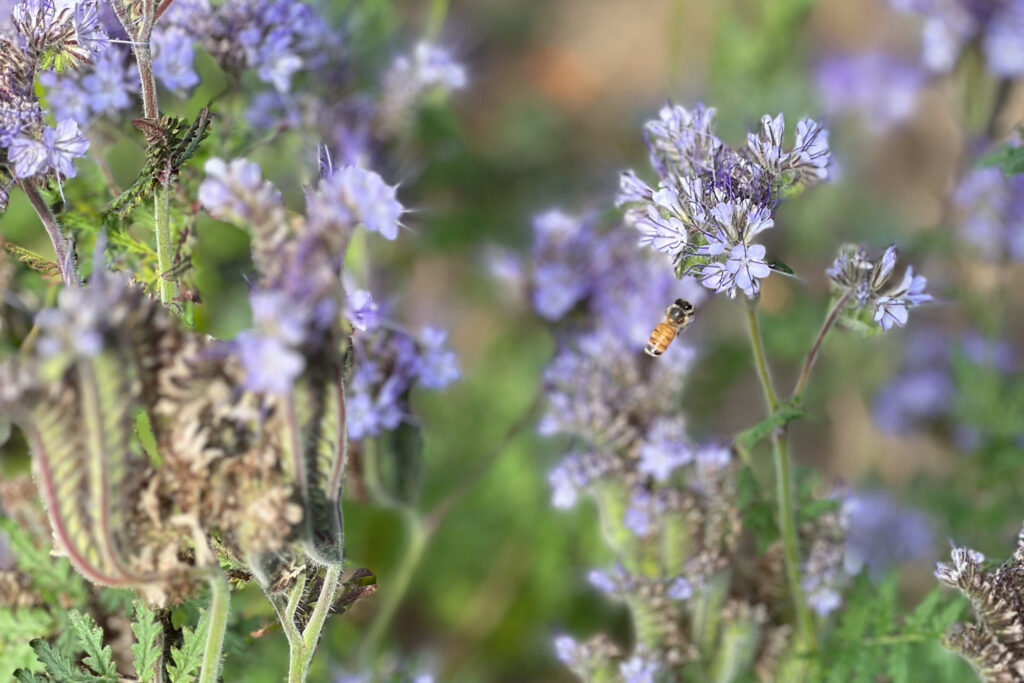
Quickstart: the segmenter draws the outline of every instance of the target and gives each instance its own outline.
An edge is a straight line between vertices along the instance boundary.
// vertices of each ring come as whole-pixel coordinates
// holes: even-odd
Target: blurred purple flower
[[[88,94],[90,110],[94,112],[110,114],[130,107],[132,95],[137,91],[138,77],[137,73],[129,68],[126,61],[126,52],[112,47],[101,54],[95,62],[92,71],[82,78],[82,90]]]
[[[1024,175],[1006,176],[997,168],[976,168],[966,173],[953,194],[953,203],[958,215],[960,231],[962,238],[987,259],[997,261],[1008,257],[1014,260],[1024,260]]]
[[[882,132],[907,119],[915,112],[920,92],[925,84],[925,75],[919,68],[883,53],[870,53],[852,56],[833,56],[823,61],[816,73],[817,86],[825,110],[832,116],[843,114],[857,114],[873,132]]]
[[[640,448],[640,458],[637,469],[643,474],[653,477],[655,481],[662,483],[666,482],[674,470],[693,461],[693,453],[686,438],[684,422],[677,418],[663,418],[656,421],[651,427]]]
[[[444,345],[447,338],[447,331],[429,327],[423,329],[420,335],[420,341],[423,346],[423,352],[420,364],[419,375],[419,381],[423,386],[434,389],[443,389],[460,377],[460,373],[456,355]]]
[[[57,120],[73,119],[81,126],[85,126],[89,119],[90,113],[90,95],[84,91],[80,82],[73,77],[62,77],[53,72],[41,72],[38,77],[39,82],[47,89],[47,102]]]
[[[353,227],[360,225],[390,240],[397,239],[401,217],[405,210],[396,197],[397,186],[388,186],[377,173],[353,166],[344,166],[322,180],[317,188],[307,198],[308,216],[313,223],[325,226],[346,225]]]
[[[185,29],[173,26],[166,28],[157,28],[154,32],[152,38],[154,73],[164,87],[173,91],[187,91],[199,84],[199,77],[193,68],[194,50],[193,39]]]
[[[670,599],[678,601],[685,601],[690,599],[693,594],[693,588],[689,582],[683,577],[678,577],[672,581],[667,590],[666,594]]]
[[[363,290],[356,290],[347,296],[346,305],[346,315],[353,328],[362,331],[373,330],[379,326],[381,318],[378,305],[374,301],[370,292]]]
[[[648,658],[639,654],[637,654],[629,659],[621,663],[619,667],[619,671],[623,679],[623,683],[655,683],[655,677],[659,671],[658,663],[652,658]]]
[[[847,495],[842,501],[842,513],[846,521],[847,532],[844,550],[844,568],[851,575],[856,575],[866,566],[872,579],[879,580],[889,568],[904,562],[930,559],[934,546],[934,533],[929,520],[923,514],[898,506],[888,495],[878,492]]]
[[[198,190],[198,198],[206,210],[215,218],[223,220],[244,219],[261,210],[282,204],[280,194],[269,182],[264,181],[261,168],[255,163],[243,158],[234,159],[229,163],[215,157],[208,160],[204,167],[206,175]]]

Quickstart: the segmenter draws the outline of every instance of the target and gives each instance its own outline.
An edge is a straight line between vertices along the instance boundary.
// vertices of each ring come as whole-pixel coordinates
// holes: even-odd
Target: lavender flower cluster
[[[908,266],[899,284],[889,284],[898,258],[896,245],[890,246],[877,260],[870,259],[865,248],[855,245],[844,245],[827,273],[840,302],[853,312],[866,311],[883,330],[906,325],[908,318],[908,309],[932,300],[932,296],[924,292],[927,281],[925,277],[914,274],[912,266]]]
[[[309,340],[332,325],[340,314],[349,320],[355,368],[350,387],[347,421],[350,439],[359,439],[395,428],[408,417],[407,401],[410,389],[416,384],[440,390],[460,377],[455,355],[445,346],[446,332],[428,327],[415,336],[388,321],[368,290],[353,289],[343,300],[338,298],[340,269],[353,227],[361,226],[388,239],[396,239],[404,209],[396,198],[396,189],[371,170],[350,166],[335,168],[326,161],[319,184],[307,193],[306,237],[290,239],[285,208],[280,194],[262,175],[261,169],[251,161],[210,159],[206,165],[207,176],[199,188],[199,199],[213,217],[245,224],[258,235],[253,247],[257,266],[270,275],[253,289],[250,298],[254,328],[240,334],[233,345],[245,371],[247,389],[285,395],[305,369]]]
[[[660,111],[659,118],[644,125],[650,159],[659,179],[656,190],[631,171],[623,173],[616,204],[625,209],[627,221],[641,233],[641,242],[670,256],[680,273],[694,274],[707,289],[733,297],[739,290],[752,299],[758,295],[762,281],[772,270],[758,235],[774,226],[774,215],[782,197],[827,179],[830,156],[827,131],[809,117],[798,121],[794,143],[788,150],[784,145],[785,122],[782,114],[763,117],[758,131],[749,133],[746,146],[738,150],[727,145],[714,134],[714,109],[698,105],[693,111],[669,103]]]
[[[89,143],[82,135],[74,118],[59,113],[56,127],[46,126],[46,115],[36,95],[35,76],[38,71],[46,74],[61,70],[80,70],[97,58],[110,44],[100,24],[95,1],[57,5],[50,0],[23,0],[13,8],[10,26],[0,26],[0,161],[0,211],[5,209],[10,177],[20,179],[75,176],[74,159],[85,156]]]

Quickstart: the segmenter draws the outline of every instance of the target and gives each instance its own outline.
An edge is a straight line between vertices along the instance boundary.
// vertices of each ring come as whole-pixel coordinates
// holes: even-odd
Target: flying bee
[[[651,334],[644,352],[653,357],[657,357],[663,354],[675,337],[680,334],[692,322],[694,314],[694,307],[688,302],[678,298],[674,303],[667,308],[662,322],[658,324]]]

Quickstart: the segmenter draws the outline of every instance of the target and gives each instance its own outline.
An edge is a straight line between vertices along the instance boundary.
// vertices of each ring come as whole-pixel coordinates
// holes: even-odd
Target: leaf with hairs
[[[78,645],[85,653],[83,663],[99,676],[116,680],[117,673],[110,646],[103,646],[103,632],[90,615],[81,613],[77,610],[71,610],[68,615],[71,629],[78,641]]]
[[[192,683],[195,679],[203,660],[203,654],[209,622],[209,612],[204,612],[201,616],[195,631],[187,627],[182,629],[183,642],[181,648],[171,647],[171,654],[172,663],[167,666],[167,672],[170,683]]]
[[[99,682],[106,683],[117,679],[102,678],[83,672],[64,654],[52,646],[45,640],[36,638],[30,642],[38,659],[46,668],[47,674],[55,680],[64,683],[94,683]]]
[[[44,275],[50,276],[59,277],[60,273],[58,265],[55,261],[50,260],[29,250],[14,244],[6,240],[0,240],[0,244],[6,252],[28,267]]]
[[[158,680],[158,671],[157,667],[162,653],[161,641],[162,629],[153,612],[141,601],[135,600],[134,604],[134,616],[131,626],[136,642],[130,647],[134,657],[134,668],[140,683],[149,683]]]

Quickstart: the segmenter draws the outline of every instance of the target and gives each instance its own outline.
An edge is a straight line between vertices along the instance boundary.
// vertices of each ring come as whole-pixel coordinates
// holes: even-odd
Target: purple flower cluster
[[[696,274],[705,287],[732,297],[740,290],[750,298],[758,296],[761,281],[771,273],[764,246],[755,242],[758,235],[774,226],[774,214],[782,194],[827,179],[830,160],[827,131],[808,117],[797,122],[794,144],[786,149],[783,140],[785,129],[783,115],[763,117],[758,131],[749,133],[746,147],[736,150],[723,143],[714,133],[714,110],[698,105],[693,111],[670,103],[661,110],[658,118],[645,125],[650,160],[659,177],[656,190],[629,170],[622,175],[616,204],[625,210],[626,220],[640,231],[640,242],[670,256],[679,272]]]
[[[447,94],[465,88],[468,80],[465,68],[457,62],[448,50],[427,42],[420,42],[415,47],[411,55],[400,55],[384,75],[382,92],[380,98],[380,113],[384,127],[393,128],[409,114],[418,100],[428,92],[435,91]]]
[[[927,282],[924,276],[914,275],[912,266],[908,266],[899,284],[890,285],[890,281],[897,259],[897,249],[895,245],[891,246],[876,260],[870,259],[864,247],[846,244],[841,247],[839,254],[827,272],[837,296],[842,297],[848,310],[852,312],[869,311],[874,319],[885,331],[895,326],[904,326],[908,319],[908,309],[932,300],[932,296],[924,292]]]
[[[106,34],[100,29],[95,1],[64,3],[56,3],[49,0],[23,0],[12,9],[10,28],[0,35],[0,162],[9,166],[14,177],[23,178],[55,174],[57,178],[75,176],[74,159],[84,156],[89,143],[81,134],[75,116],[57,109],[57,127],[45,126],[43,112],[35,93],[35,75],[40,72],[44,78],[54,77],[53,70],[78,70],[83,68],[108,46]],[[74,108],[78,113],[85,104],[77,104]]]
[[[327,341],[341,314],[349,323],[355,368],[348,387],[347,422],[350,438],[358,439],[398,427],[408,416],[408,395],[414,384],[440,390],[460,378],[457,358],[446,345],[446,332],[428,326],[415,336],[385,321],[385,315],[370,293],[350,286],[348,295],[342,297],[341,268],[352,232],[361,225],[392,239],[397,236],[402,209],[394,190],[372,171],[350,166],[334,169],[326,155],[320,183],[307,191],[307,209],[305,219],[289,219],[278,190],[264,178],[261,168],[251,161],[210,159],[205,166],[207,176],[199,187],[199,200],[213,217],[247,226],[253,233],[253,252],[262,279],[250,296],[254,326],[234,340],[234,350],[245,372],[246,387],[252,391],[285,395]]]
[[[354,440],[377,435],[386,430],[394,430],[409,417],[408,398],[410,390],[417,384],[430,389],[443,389],[460,378],[460,372],[455,354],[445,346],[446,332],[433,328],[424,328],[417,337],[390,325],[381,325],[381,314],[366,292],[356,291],[349,298],[347,310],[360,312],[352,320],[354,329],[352,338],[356,368],[349,389],[347,422],[349,437]]]
[[[992,261],[1002,261],[1006,259],[1024,261],[1024,175],[1005,176],[999,168],[975,168],[966,173],[953,194],[953,203],[957,213],[961,238],[985,258]]]
[[[951,71],[968,45],[974,43],[979,45],[990,71],[1000,77],[1015,77],[1024,74],[1024,0],[979,1],[975,0],[889,0],[895,9],[918,14],[924,18],[922,33],[923,61],[928,68],[943,73]]]
[[[866,568],[873,579],[879,580],[889,568],[905,562],[928,560],[933,558],[935,540],[933,528],[928,518],[921,513],[899,505],[889,496],[880,492],[861,492],[848,494],[842,499],[841,512],[845,523],[844,568],[848,574],[855,575]]]
[[[243,0],[221,4],[213,11],[204,0],[189,3],[175,15],[171,15],[171,25],[181,27],[189,35],[197,35],[206,49],[227,69],[234,72],[248,69],[256,72],[260,81],[272,86],[278,93],[289,93],[295,73],[314,66],[327,38],[326,27],[315,11],[308,5],[297,0]],[[179,45],[168,52],[185,52],[185,48]],[[201,28],[197,34],[197,23]]]
[[[916,109],[920,93],[925,84],[925,75],[919,67],[883,53],[868,53],[852,56],[833,56],[821,62],[815,73],[818,92],[824,109],[830,116],[853,114],[863,121],[871,132],[880,133],[911,117]]]
[[[968,332],[957,340],[938,330],[931,329],[920,332],[911,338],[908,345],[913,351],[907,355],[902,368],[876,395],[872,411],[875,423],[884,432],[895,435],[908,435],[926,428],[945,425],[952,432],[958,449],[969,450],[976,446],[981,434],[975,427],[959,422],[954,413],[957,388],[954,373],[954,365],[958,357],[962,357],[976,367],[1009,375],[1017,369],[1017,362],[1010,346],[1005,341],[988,339],[975,332]]]

